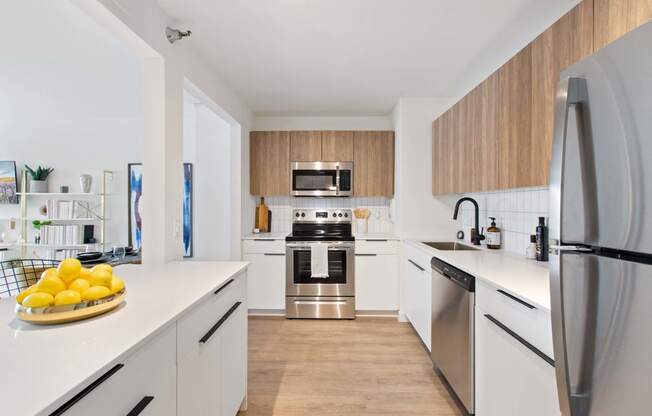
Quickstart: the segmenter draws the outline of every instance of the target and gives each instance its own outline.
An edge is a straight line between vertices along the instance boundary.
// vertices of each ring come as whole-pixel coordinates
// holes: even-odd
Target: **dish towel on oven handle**
[[[310,245],[311,251],[311,278],[329,278],[328,267],[328,244],[324,243],[313,243]]]

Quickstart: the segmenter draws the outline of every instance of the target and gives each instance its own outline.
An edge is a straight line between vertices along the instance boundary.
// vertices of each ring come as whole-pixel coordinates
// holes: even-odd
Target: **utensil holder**
[[[368,233],[368,218],[358,218],[355,220],[356,224],[356,232],[361,233]]]

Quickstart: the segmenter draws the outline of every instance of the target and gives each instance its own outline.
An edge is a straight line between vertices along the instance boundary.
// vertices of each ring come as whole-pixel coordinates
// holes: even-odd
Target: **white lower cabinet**
[[[430,263],[430,256],[410,246],[405,245],[404,262],[402,269],[404,276],[404,311],[408,319],[427,348],[431,350],[431,323],[432,275]]]
[[[250,263],[248,271],[248,286],[247,291],[248,305],[249,309],[285,310],[286,263],[285,250],[285,244],[284,240],[264,241],[246,240],[244,246],[243,260]]]
[[[476,305],[475,322],[475,342],[476,416],[555,416],[560,414],[558,402],[554,367],[516,338],[512,330],[492,316],[490,311],[485,311]]]
[[[65,405],[51,414],[70,416],[110,416],[136,414],[143,416],[176,416],[176,325],[172,324],[160,334],[137,350],[131,355],[94,380]]]
[[[221,292],[205,300],[178,321],[177,355],[178,377],[177,398],[179,415],[210,415],[235,416],[246,394],[247,317],[246,290],[246,278],[239,278],[223,288]]]
[[[390,241],[362,240],[356,242],[355,271],[355,282],[356,310],[363,311],[389,311],[396,312],[399,308],[399,284],[397,246],[397,241]]]

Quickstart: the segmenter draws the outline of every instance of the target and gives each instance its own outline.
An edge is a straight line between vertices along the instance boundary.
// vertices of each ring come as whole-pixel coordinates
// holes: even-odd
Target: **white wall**
[[[305,116],[289,117],[256,117],[254,123],[254,130],[325,130],[393,130],[393,121],[391,115],[385,116],[362,116],[340,117],[309,117]]]
[[[396,133],[396,178],[395,215],[399,236],[406,238],[413,238],[437,236],[450,237],[455,236],[455,225],[453,219],[449,198],[437,198],[432,196],[432,121],[446,111],[453,101],[445,98],[401,98],[394,109],[393,116]]]
[[[193,164],[193,258],[197,260],[229,260],[231,256],[231,209],[230,192],[232,171],[231,154],[231,130],[229,125],[206,106],[195,100],[186,99],[184,103],[184,160]]]
[[[0,46],[0,159],[17,161],[18,176],[24,164],[49,166],[55,169],[49,180],[50,192],[58,191],[61,185],[68,185],[71,192],[80,192],[79,174],[93,174],[93,192],[101,191],[102,170],[115,171],[113,180],[109,185],[107,233],[108,246],[127,244],[127,163],[142,161],[143,125],[140,91],[142,82],[139,60],[132,50],[69,2],[44,2],[40,0],[25,0],[20,2],[5,2],[0,5],[0,23],[6,32],[19,34]],[[0,231],[8,228],[8,222],[1,219],[19,217],[19,207],[15,205],[0,205]],[[30,199],[29,217],[39,217],[38,208],[45,200]]]
[[[232,137],[239,141],[232,149],[231,155],[241,158],[246,152],[249,131],[253,121],[253,116],[249,108],[222,80],[215,69],[194,49],[191,38],[171,45],[164,36],[165,27],[173,22],[163,11],[155,0],[144,0],[136,2],[123,0],[69,0],[124,39],[141,55],[146,73],[145,94],[145,147],[159,152],[146,152],[144,171],[149,179],[144,185],[144,217],[149,219],[144,224],[144,244],[149,248],[145,251],[144,263],[160,263],[182,258],[182,236],[179,227],[181,223],[182,172],[172,167],[181,165],[183,156],[183,93],[185,80],[189,81],[227,114],[223,117],[233,128]],[[240,230],[240,206],[247,203],[247,190],[241,193],[239,188],[232,192],[232,204],[238,208],[232,211],[232,222]],[[239,258],[240,242],[232,239],[233,256]],[[245,168],[243,162],[234,176],[242,176]]]

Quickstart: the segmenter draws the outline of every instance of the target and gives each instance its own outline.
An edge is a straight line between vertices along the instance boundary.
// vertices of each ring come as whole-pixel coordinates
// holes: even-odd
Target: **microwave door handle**
[[[336,196],[339,196],[340,190],[340,169],[339,164],[336,168]]]

